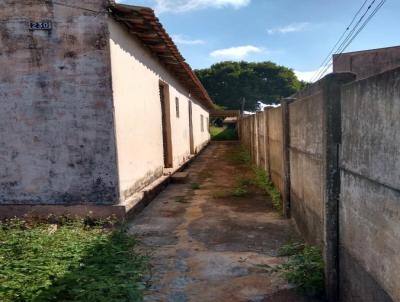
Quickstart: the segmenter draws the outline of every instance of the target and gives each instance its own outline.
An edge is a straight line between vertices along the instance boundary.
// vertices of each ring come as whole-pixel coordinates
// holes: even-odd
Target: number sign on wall
[[[40,22],[30,22],[30,30],[50,30],[52,29],[52,25],[51,21],[42,21]]]

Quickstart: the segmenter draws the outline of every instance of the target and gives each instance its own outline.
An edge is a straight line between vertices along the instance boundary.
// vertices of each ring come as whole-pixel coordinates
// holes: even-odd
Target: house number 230
[[[52,25],[51,21],[43,21],[39,22],[30,22],[30,29],[33,30],[51,30],[52,26]]]

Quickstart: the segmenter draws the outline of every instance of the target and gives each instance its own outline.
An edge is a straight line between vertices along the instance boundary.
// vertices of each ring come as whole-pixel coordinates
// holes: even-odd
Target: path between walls
[[[214,142],[189,166],[190,179],[187,184],[172,184],[164,191],[139,215],[129,225],[130,232],[140,238],[142,250],[150,255],[152,270],[148,289],[146,293],[145,301],[180,302],[206,302],[210,301],[249,302],[285,301],[292,302],[313,301],[297,295],[276,273],[271,273],[267,267],[273,267],[283,260],[277,257],[278,248],[289,241],[295,239],[296,235],[290,221],[284,219],[273,210],[269,197],[256,189],[243,197],[223,196],[236,188],[239,179],[251,178],[251,170],[244,165],[232,160],[231,153],[240,148],[239,143],[221,142]]]

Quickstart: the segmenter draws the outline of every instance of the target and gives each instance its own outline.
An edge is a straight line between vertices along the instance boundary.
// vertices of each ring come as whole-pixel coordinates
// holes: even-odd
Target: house
[[[124,215],[132,206],[132,199],[146,187],[175,171],[208,144],[210,138],[207,123],[213,103],[202,85],[150,8],[116,4],[105,0],[29,1],[12,0],[0,4],[0,65],[0,211],[3,216],[21,215],[30,211],[36,215],[55,213],[83,214],[90,212],[102,217],[111,214]]]

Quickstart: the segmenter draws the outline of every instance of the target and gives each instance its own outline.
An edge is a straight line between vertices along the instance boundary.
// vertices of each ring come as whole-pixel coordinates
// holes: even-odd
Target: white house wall
[[[120,190],[122,200],[162,175],[164,166],[163,153],[163,143],[159,85],[160,81],[169,85],[173,164],[175,168],[182,164],[190,155],[189,112],[189,105],[190,95],[146,48],[137,40],[120,24],[110,18],[109,25],[112,73],[115,119]],[[193,128],[195,149],[199,150],[210,140],[207,124],[209,114],[199,103],[192,99],[193,105]],[[176,117],[175,97],[179,98],[180,118]],[[204,133],[200,127],[200,115],[204,115]]]

